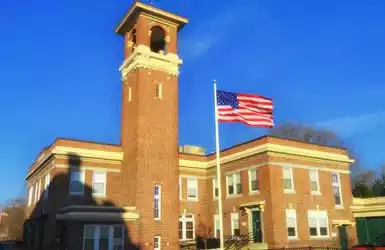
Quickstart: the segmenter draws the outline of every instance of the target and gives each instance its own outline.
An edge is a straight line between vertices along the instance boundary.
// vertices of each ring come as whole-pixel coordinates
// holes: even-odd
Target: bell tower
[[[135,206],[140,215],[138,230],[130,233],[135,235],[143,249],[154,249],[154,241],[160,241],[161,249],[179,249],[178,223],[179,217],[179,197],[178,193],[179,185],[178,152],[178,83],[179,67],[182,63],[177,53],[177,47],[178,33],[188,21],[187,19],[143,3],[135,1],[117,27],[116,32],[124,37],[124,61],[120,68],[122,76],[123,87],[121,127],[121,143],[124,155],[122,171],[122,193],[121,206]]]

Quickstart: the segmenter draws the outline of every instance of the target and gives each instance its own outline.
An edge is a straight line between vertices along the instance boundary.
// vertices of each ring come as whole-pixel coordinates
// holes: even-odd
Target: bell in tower
[[[178,82],[179,68],[182,62],[177,53],[177,45],[178,33],[187,22],[185,18],[140,2],[135,1],[117,27],[116,32],[124,37],[124,60],[120,68],[122,76],[122,94],[121,145],[123,150],[122,185],[121,205],[135,207],[140,216],[136,229],[129,233],[145,249],[155,249],[155,245],[160,244],[162,249],[179,249],[179,237],[178,233],[179,217],[179,179],[178,156]]]

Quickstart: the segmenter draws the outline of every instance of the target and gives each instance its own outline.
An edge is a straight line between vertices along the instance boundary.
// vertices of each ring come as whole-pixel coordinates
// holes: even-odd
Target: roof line
[[[221,150],[220,151],[220,152],[224,152],[235,148],[252,142],[264,139],[265,138],[273,138],[282,140],[286,141],[290,141],[302,143],[310,145],[321,146],[319,147],[329,148],[333,148],[338,149],[347,150],[346,148],[334,146],[322,145],[317,144],[309,142],[298,140],[285,138],[277,136],[269,135],[264,135],[259,137],[234,145]],[[204,156],[208,157],[216,154],[216,152],[211,153],[207,154]]]
[[[50,146],[56,143],[57,141],[62,140],[78,142],[82,142],[86,143],[95,144],[111,146],[120,147],[121,145],[122,144],[107,143],[94,141],[90,140],[86,140],[71,138],[60,137],[56,137],[56,138],[52,144]]]

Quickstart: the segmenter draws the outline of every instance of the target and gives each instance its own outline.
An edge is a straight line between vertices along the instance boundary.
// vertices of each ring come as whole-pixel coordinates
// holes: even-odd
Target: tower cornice
[[[116,33],[120,34],[124,34],[124,32],[130,29],[130,28],[136,21],[137,16],[141,13],[146,13],[154,17],[158,17],[169,22],[173,23],[177,26],[179,31],[186,24],[188,23],[188,19],[178,15],[162,10],[153,6],[148,5],[140,2],[135,2],[130,8],[125,15],[121,20],[115,30]]]
[[[129,73],[134,71],[139,68],[143,68],[148,69],[157,70],[168,73],[169,75],[178,76],[179,74],[179,67],[182,63],[182,60],[176,54],[170,53],[166,54],[152,52],[148,46],[142,45],[137,45],[134,51],[123,63],[118,70],[122,72],[122,80],[125,80],[128,74]]]

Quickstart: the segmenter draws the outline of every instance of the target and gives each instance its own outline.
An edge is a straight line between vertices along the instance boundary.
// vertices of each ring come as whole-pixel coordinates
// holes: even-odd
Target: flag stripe
[[[249,94],[240,94],[221,91],[217,91],[218,102],[217,105],[218,117],[218,121],[225,122],[241,122],[250,126],[263,127],[271,128],[274,124],[273,115],[273,104],[272,99],[257,95]]]

